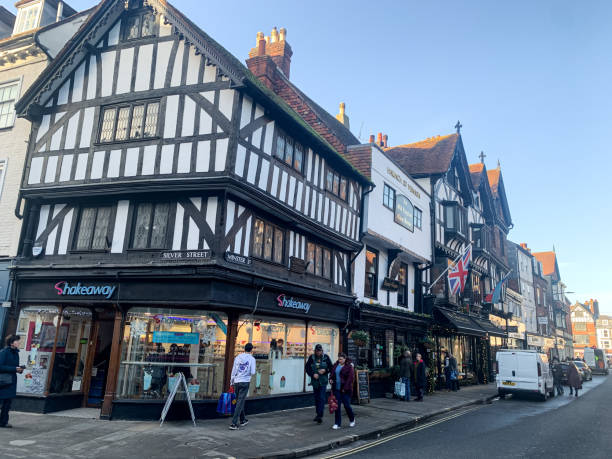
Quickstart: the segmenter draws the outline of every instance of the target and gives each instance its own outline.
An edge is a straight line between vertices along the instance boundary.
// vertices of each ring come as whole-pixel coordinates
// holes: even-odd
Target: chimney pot
[[[374,143],[375,141],[375,137],[372,133],[369,137],[369,143]]]
[[[276,27],[273,27],[270,38],[272,43],[275,43],[279,41],[278,38],[278,32]]]
[[[381,146],[383,145],[382,140],[382,133],[379,132],[377,135],[377,143],[380,147]]]
[[[260,56],[265,56],[266,52],[266,42],[263,38],[259,40],[257,48],[257,55]]]
[[[339,105],[339,111],[340,115],[344,115],[345,111],[345,103],[343,102],[342,101]]]
[[[286,39],[286,32],[287,34],[286,27],[285,29],[284,27],[280,29],[280,41],[285,41]]]
[[[388,135],[385,134],[383,137],[384,143],[384,147],[387,148],[388,146]]]
[[[263,32],[259,31],[256,35],[256,47],[260,46],[259,45],[260,40],[262,40],[264,39],[264,35]]]

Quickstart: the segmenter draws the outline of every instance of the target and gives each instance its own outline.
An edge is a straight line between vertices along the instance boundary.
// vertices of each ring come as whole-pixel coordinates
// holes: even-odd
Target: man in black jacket
[[[314,421],[321,425],[324,410],[329,373],[333,365],[328,355],[323,353],[323,349],[321,344],[316,344],[314,353],[308,359],[305,366],[305,371],[311,379],[311,383],[315,400],[316,414]]]
[[[0,373],[10,376],[5,378],[11,382],[0,387],[0,403],[1,407],[0,418],[0,428],[8,428],[13,427],[8,423],[9,417],[9,412],[11,405],[12,399],[16,397],[17,373],[23,373],[23,367],[19,366],[19,351],[20,337],[16,335],[9,335],[6,340],[6,347],[0,353]]]
[[[400,361],[400,376],[402,383],[405,387],[405,392],[404,401],[410,401],[410,383],[412,376],[412,360],[411,355],[409,350],[405,350],[403,355]]]

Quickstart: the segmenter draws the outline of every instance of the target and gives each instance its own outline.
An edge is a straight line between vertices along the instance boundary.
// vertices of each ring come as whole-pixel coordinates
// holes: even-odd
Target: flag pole
[[[460,254],[452,263],[452,264],[445,269],[440,276],[433,281],[429,286],[427,290],[429,292],[430,292],[432,287],[445,275],[450,268],[450,267],[455,265],[458,260],[464,255],[467,250],[472,244],[470,243]]]

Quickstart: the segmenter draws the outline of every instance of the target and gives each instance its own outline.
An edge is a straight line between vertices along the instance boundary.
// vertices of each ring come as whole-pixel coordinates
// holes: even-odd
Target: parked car
[[[552,373],[550,369],[547,355],[533,350],[512,350],[502,349],[497,352],[496,357],[497,386],[499,395],[502,399],[508,394],[538,394],[544,402],[550,396],[554,396],[554,389]]]
[[[574,361],[574,363],[578,369],[578,370],[581,374],[583,382],[584,381],[588,381],[592,380],[592,373],[590,369],[586,363],[576,360],[578,361]]]

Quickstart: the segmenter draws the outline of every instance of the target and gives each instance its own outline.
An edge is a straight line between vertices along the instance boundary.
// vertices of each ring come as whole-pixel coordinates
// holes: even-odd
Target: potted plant
[[[355,330],[351,332],[350,336],[354,343],[359,347],[365,347],[368,345],[369,341],[369,335],[367,332],[360,330]]]

